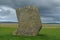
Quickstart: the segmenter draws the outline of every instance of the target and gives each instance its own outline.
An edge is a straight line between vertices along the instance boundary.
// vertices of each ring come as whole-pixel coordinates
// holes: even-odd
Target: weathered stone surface
[[[17,8],[16,11],[17,16],[19,23],[18,21],[19,25],[19,26],[16,32],[16,35],[20,35],[29,36],[33,36],[37,35],[42,26],[41,27],[41,22],[40,17],[38,13],[38,8],[33,6],[27,6],[23,8]]]

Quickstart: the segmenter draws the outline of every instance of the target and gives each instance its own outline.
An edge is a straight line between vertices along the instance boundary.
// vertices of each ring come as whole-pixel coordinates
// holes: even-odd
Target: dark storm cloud
[[[58,23],[59,22],[60,23],[60,1],[59,0],[45,0],[46,1],[42,0],[42,2],[41,5],[40,5],[41,7],[40,7],[42,10],[40,11],[41,12],[41,15],[42,17],[45,18],[45,19],[41,19],[46,22],[48,21],[48,22]],[[53,20],[50,20],[50,19],[53,19]],[[43,1],[45,2],[43,3]],[[46,19],[46,21],[45,20]],[[44,8],[45,8],[45,9]],[[49,18],[50,17],[50,18]],[[46,18],[47,18],[47,19]],[[48,20],[49,19],[49,20]]]

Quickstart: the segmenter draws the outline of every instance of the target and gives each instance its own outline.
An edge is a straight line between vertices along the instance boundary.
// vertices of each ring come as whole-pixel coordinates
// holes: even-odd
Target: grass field
[[[41,31],[40,31],[38,36],[29,36],[31,37],[25,36],[13,36],[12,33],[14,31],[17,29],[17,25],[15,24],[0,24],[0,40],[60,40],[60,26],[59,28],[60,25],[56,24],[55,25],[53,24],[43,24],[43,27]],[[47,29],[47,27],[48,27],[48,28]]]

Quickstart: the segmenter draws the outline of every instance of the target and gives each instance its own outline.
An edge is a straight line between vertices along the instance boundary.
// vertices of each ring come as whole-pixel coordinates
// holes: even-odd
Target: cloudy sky
[[[18,22],[16,15],[16,10],[14,9],[21,7],[31,5],[37,5],[39,9],[39,11],[41,18],[42,23],[60,23],[60,0],[0,0],[0,22],[10,22],[8,21],[13,22]]]

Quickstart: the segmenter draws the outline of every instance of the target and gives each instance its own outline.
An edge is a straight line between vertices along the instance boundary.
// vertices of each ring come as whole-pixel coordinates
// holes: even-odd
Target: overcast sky
[[[0,22],[4,22],[8,21],[13,22],[17,22],[17,19],[15,9],[21,7],[31,5],[37,5],[39,9],[39,11],[41,18],[42,23],[60,23],[60,0],[0,0]]]

